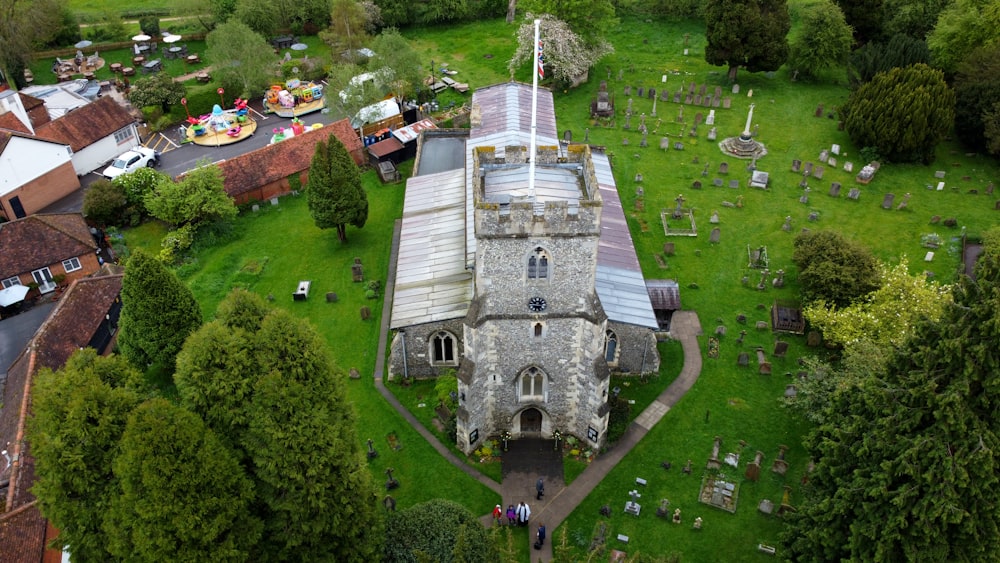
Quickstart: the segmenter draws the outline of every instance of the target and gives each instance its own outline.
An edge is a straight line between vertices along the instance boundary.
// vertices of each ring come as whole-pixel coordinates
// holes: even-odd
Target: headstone
[[[713,181],[713,185],[716,187],[722,187],[724,183],[722,179],[716,177]]]
[[[720,106],[720,98],[716,96],[716,97],[713,98],[712,103],[712,107],[715,108],[719,108]]]
[[[689,105],[692,104],[693,100],[693,94],[689,93],[685,96],[685,100],[684,103]]]
[[[791,216],[786,216],[784,223],[781,228],[781,230],[786,232],[790,232],[792,227],[791,224],[791,220],[792,220]]]
[[[361,319],[362,321],[366,321],[371,318],[371,311],[369,307],[365,306],[364,306],[360,308],[360,313]]]
[[[572,140],[572,131],[568,129],[564,131],[563,140],[568,143],[573,141]]]
[[[717,138],[717,129],[716,127],[712,127],[709,132],[707,136],[707,140],[710,141],[715,141]]]
[[[632,114],[634,112],[632,111],[633,105],[633,101],[630,97],[627,102],[626,115],[628,116]]]
[[[717,227],[712,229],[710,236],[709,243],[719,243],[721,233],[719,228]]]
[[[670,101],[671,97],[671,95],[668,91],[664,90],[660,90],[660,100],[666,102]]]
[[[769,173],[764,171],[754,170],[751,175],[750,186],[761,189],[767,189],[769,184]]]
[[[661,137],[660,142],[660,149],[665,150],[666,150],[670,148],[670,141],[669,137]]]
[[[653,88],[649,88],[648,91],[647,97],[650,99],[655,99],[656,95],[656,90]]]
[[[819,157],[819,161],[826,163],[829,157],[829,152],[825,149],[820,152]]]
[[[624,88],[624,95],[627,96],[631,96],[632,92],[632,86],[627,84]]]
[[[837,159],[832,156],[828,158],[827,163],[831,168],[835,168],[837,165]]]
[[[839,155],[840,154],[840,150],[841,148],[839,144],[832,144],[831,149],[831,153],[835,155]]]
[[[805,163],[805,167],[803,170],[803,174],[807,176],[811,174],[814,166],[812,162],[807,162]]]
[[[816,166],[812,174],[814,178],[818,179],[822,179],[825,170],[823,166]]]
[[[810,347],[815,347],[820,345],[822,340],[821,335],[818,331],[810,331],[807,335],[807,340],[806,344]]]
[[[857,188],[852,188],[848,194],[848,198],[852,200],[858,200],[861,193],[859,189]]]
[[[798,185],[798,187],[803,189],[807,187],[808,187],[808,181],[807,176],[803,176],[803,178]]]
[[[719,166],[719,173],[722,174],[728,174],[729,169],[728,162],[721,162]]]
[[[695,180],[692,185],[692,188],[695,189],[701,189],[702,187],[702,182],[700,181]]]
[[[801,160],[795,159],[792,162],[792,171],[798,174],[801,170],[801,166],[802,164]]]
[[[275,206],[279,204],[279,201],[277,197],[273,197],[269,199],[272,206]]]
[[[943,191],[945,186],[945,182],[941,181],[943,182],[938,182],[936,189],[938,191]]]
[[[788,468],[788,464],[785,458],[788,447],[784,445],[779,445],[779,451],[775,460],[772,465],[772,472],[782,475],[786,474]],[[786,395],[787,393],[787,387],[786,389]]]
[[[719,221],[719,216],[717,211],[713,211],[710,217],[709,222],[712,224],[717,224],[721,221]]]
[[[699,88],[698,93],[703,96],[706,94],[707,90],[707,86],[706,84],[702,84]]]
[[[754,460],[749,463],[746,470],[745,475],[746,478],[754,482],[758,482],[760,471],[760,465],[764,456],[763,452],[757,450]]]
[[[849,172],[853,172],[853,163],[849,161],[845,162],[843,167],[844,171]]]
[[[934,252],[932,251],[928,251],[925,256],[924,260],[927,262],[931,262],[933,260],[934,256]]]
[[[261,207],[257,204],[253,204],[252,207],[252,211],[255,212],[259,212],[260,208]]]
[[[644,88],[641,86],[640,85],[637,89],[637,96],[641,98],[644,94]]]
[[[691,129],[689,133],[690,138],[691,137],[697,137],[697,130],[698,126],[696,123]]]
[[[890,193],[885,193],[882,204],[882,209],[889,209],[893,206],[894,194]]]
[[[708,115],[706,119],[706,124],[709,125],[714,125],[715,119],[715,111],[711,110]]]
[[[326,295],[326,301],[329,303],[334,303],[338,301],[338,297],[336,293],[334,292],[328,292]]]
[[[703,97],[703,102],[702,106],[707,108],[712,106],[713,102],[713,97],[709,95]]]
[[[628,130],[630,129],[630,122],[631,114],[630,112],[626,114],[623,129]]]
[[[721,87],[720,86],[716,86],[714,90],[714,96],[715,98],[719,98],[721,97],[723,92]]]
[[[808,204],[809,202],[809,193],[811,192],[811,188],[807,187],[804,190],[803,195],[799,198],[799,202],[803,204]]]
[[[684,150],[684,144],[681,142],[675,142],[673,146],[674,149],[677,150]]]
[[[647,132],[644,125],[643,127],[642,125],[642,137],[640,143],[640,147],[647,147],[648,145],[647,136]]]
[[[674,103],[680,103],[683,93],[679,91],[674,93],[673,100]]]
[[[694,94],[697,87],[696,83],[693,82],[689,84],[688,89],[688,93],[693,94]]]
[[[819,104],[814,113],[814,117],[821,117],[823,116],[824,108],[823,104]]]
[[[695,118],[695,122],[694,120],[695,125],[699,125],[702,123],[703,119],[703,115],[701,112],[697,112]]]
[[[783,357],[786,355],[788,347],[788,343],[784,341],[776,341],[773,353],[774,357]]]
[[[935,178],[937,179],[941,179],[945,178],[946,174],[946,171],[945,171],[940,170],[935,172]]]
[[[731,92],[733,94],[739,94],[740,92],[740,87],[738,83],[734,83],[732,87]]]
[[[736,189],[740,188],[739,187],[739,180],[735,179],[731,179],[728,184],[729,188]]]
[[[699,94],[695,94],[693,104],[696,105],[701,105],[702,101],[702,96]]]
[[[607,82],[603,80],[599,83],[599,92],[606,92],[607,90]],[[609,75],[608,77],[610,80],[610,67],[608,70]]]
[[[830,190],[829,195],[833,197],[839,197],[840,192],[842,185],[838,182],[832,182]]]
[[[724,109],[729,109],[731,106],[731,100],[729,97],[725,97],[727,98],[724,98],[722,104]]]
[[[909,199],[910,199],[911,195],[909,192],[905,193],[901,202],[897,205],[896,210],[902,210],[907,208]]]
[[[737,363],[739,367],[745,367],[749,365],[749,355],[745,352],[741,352],[738,356]]]
[[[363,272],[363,267],[361,263],[361,258],[356,257],[351,267],[353,280],[355,283],[364,281]]]

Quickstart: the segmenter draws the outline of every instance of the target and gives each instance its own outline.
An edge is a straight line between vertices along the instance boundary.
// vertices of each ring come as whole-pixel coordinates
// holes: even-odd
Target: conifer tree
[[[160,364],[172,372],[174,358],[188,336],[202,324],[201,311],[190,289],[186,286],[158,260],[138,249],[128,260],[123,278],[121,296],[123,302],[119,327],[118,344],[122,354],[137,367],[144,369],[151,364]]]
[[[341,141],[331,134],[326,142],[320,141],[317,145],[309,171],[307,186],[308,205],[316,226],[322,229],[336,228],[339,240],[346,243],[346,225],[362,228],[367,220],[368,210],[367,196],[361,183],[360,172]]]
[[[707,0],[704,10],[708,43],[705,50],[705,59],[709,64],[729,67],[728,74],[730,81],[735,81],[738,69],[742,67],[751,72],[778,70],[788,57],[789,50],[787,38],[791,22],[786,0]]]

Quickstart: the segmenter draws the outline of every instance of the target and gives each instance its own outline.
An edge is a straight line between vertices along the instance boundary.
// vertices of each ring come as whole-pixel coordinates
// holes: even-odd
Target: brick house
[[[37,500],[29,491],[35,479],[35,462],[25,437],[26,414],[31,401],[30,392],[33,380],[41,368],[60,369],[74,352],[84,347],[94,347],[103,354],[109,349],[121,305],[120,294],[122,274],[109,274],[75,280],[23,351],[8,369],[2,395],[3,405],[0,409],[0,440],[9,459],[0,459],[0,483],[7,482],[0,490],[0,551],[3,561],[11,563],[60,563],[63,554],[58,550],[45,547],[59,532],[41,515]]]
[[[58,276],[65,276],[65,283],[93,274],[100,266],[97,255],[98,245],[80,213],[34,215],[0,225],[0,282],[4,288],[18,284],[25,285],[36,284],[39,294],[46,294],[56,289]]]
[[[0,214],[11,220],[25,217],[70,194],[81,186],[72,161],[72,151],[69,145],[22,133],[0,129]]]
[[[298,173],[302,185],[306,184],[308,169],[312,160],[316,143],[327,138],[332,132],[341,141],[357,165],[362,166],[366,161],[365,151],[361,141],[346,118],[310,132],[305,133],[219,163],[224,177],[224,189],[238,205],[254,201],[265,201],[271,198],[290,193],[292,189],[288,179]]]

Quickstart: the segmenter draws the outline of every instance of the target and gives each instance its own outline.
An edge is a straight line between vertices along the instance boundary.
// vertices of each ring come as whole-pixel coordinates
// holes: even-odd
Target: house
[[[34,213],[79,189],[81,185],[72,162],[72,150],[68,144],[40,138],[29,134],[0,129],[0,213],[8,220],[22,218]]]
[[[35,477],[35,462],[25,437],[25,425],[32,381],[41,368],[60,369],[76,350],[99,343],[98,352],[105,353],[110,346],[121,304],[120,295],[122,274],[110,274],[75,280],[24,350],[9,368],[2,396],[3,402],[0,408],[0,443],[5,444],[0,466],[0,553],[5,563],[59,563],[64,555],[58,550],[47,548],[47,544],[56,537],[57,532],[40,513],[37,499],[29,492]]]
[[[12,131],[29,134],[34,134],[35,128],[49,122],[51,118],[42,99],[20,92],[6,91],[0,93],[0,129],[6,129]]]
[[[292,189],[289,178],[298,174],[302,186],[307,180],[307,173],[313,157],[316,143],[333,134],[342,142],[356,164],[361,167],[365,162],[364,146],[346,118],[307,133],[289,138],[219,163],[224,179],[224,190],[239,205],[254,201],[265,201],[271,198],[290,193]]]
[[[84,175],[102,166],[122,153],[140,144],[140,139],[135,121],[128,111],[110,96],[106,96],[70,112],[61,117],[36,127],[36,135],[41,138],[71,146],[73,165],[77,175]]]
[[[390,376],[432,377],[451,372],[458,377],[457,446],[467,454],[488,438],[507,432],[513,437],[553,437],[557,432],[573,434],[590,449],[605,444],[610,416],[610,372],[641,374],[658,371],[657,320],[627,224],[608,156],[584,144],[559,146],[552,93],[546,90],[537,92],[536,152],[530,155],[532,86],[512,82],[479,89],[473,94],[470,131],[426,131],[420,137],[414,175],[407,181],[390,321],[393,334],[389,366]]]
[[[37,288],[40,295],[56,290],[57,285],[87,276],[97,271],[100,266],[97,255],[98,245],[80,213],[33,215],[25,218],[0,224],[0,247],[3,251],[0,255],[0,282],[4,288],[19,284]]]

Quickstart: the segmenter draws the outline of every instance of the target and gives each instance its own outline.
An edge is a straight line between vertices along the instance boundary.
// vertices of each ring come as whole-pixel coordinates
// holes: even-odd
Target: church
[[[535,156],[530,154],[532,87],[511,81],[479,89],[472,94],[471,129],[426,131],[421,135],[413,176],[407,181],[389,327],[393,330],[388,377],[428,378],[452,372],[458,380],[457,446],[468,454],[488,438],[508,433],[513,438],[575,435],[588,448],[603,446],[608,429],[610,373],[652,374],[660,369],[656,334],[664,327],[650,296],[664,287],[646,287],[607,156],[585,144],[559,144],[551,91],[540,89],[537,96]]]

